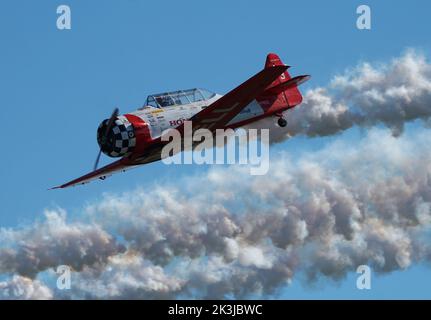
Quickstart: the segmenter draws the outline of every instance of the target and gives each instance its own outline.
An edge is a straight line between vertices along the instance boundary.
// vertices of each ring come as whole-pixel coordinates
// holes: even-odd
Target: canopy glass
[[[146,105],[151,106],[157,108],[169,107],[173,106],[189,104],[200,101],[208,100],[216,94],[204,89],[194,88],[196,89],[181,90],[177,91],[158,94],[148,95]]]

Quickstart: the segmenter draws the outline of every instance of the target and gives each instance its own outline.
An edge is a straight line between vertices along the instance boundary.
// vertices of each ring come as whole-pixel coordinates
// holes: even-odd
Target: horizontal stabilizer
[[[310,79],[310,75],[300,75],[302,76],[297,76],[288,80],[288,81],[279,84],[273,87],[268,88],[264,91],[263,95],[267,96],[280,94],[280,93],[285,91],[291,88],[298,86],[303,83]]]

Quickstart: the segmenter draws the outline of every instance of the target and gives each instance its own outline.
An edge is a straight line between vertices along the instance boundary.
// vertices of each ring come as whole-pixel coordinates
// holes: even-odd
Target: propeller
[[[119,114],[119,109],[117,108],[115,108],[112,114],[107,123],[107,126],[105,132],[103,136],[101,136],[101,145],[102,145],[107,142],[109,132],[111,129],[114,123],[115,119]],[[100,158],[102,151],[102,147],[100,147],[94,166],[93,170],[95,170],[97,169]]]

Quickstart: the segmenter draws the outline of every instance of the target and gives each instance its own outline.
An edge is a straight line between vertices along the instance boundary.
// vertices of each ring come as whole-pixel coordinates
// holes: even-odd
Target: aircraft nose
[[[134,129],[131,123],[124,119],[117,117],[114,121],[114,123],[106,135],[106,131],[109,119],[105,119],[99,126],[97,132],[97,141],[103,153],[111,157],[120,157],[132,152],[136,144],[136,141]]]

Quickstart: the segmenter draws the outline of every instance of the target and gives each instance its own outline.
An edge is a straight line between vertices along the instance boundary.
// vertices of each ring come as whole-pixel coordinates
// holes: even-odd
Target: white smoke
[[[155,186],[151,189],[140,189],[122,194],[105,195],[101,200],[85,207],[82,220],[69,223],[62,209],[47,211],[44,220],[22,229],[0,229],[0,274],[12,275],[11,279],[0,283],[0,298],[202,298],[247,297],[251,294],[275,294],[299,273],[304,273],[311,282],[321,278],[340,279],[360,265],[369,264],[375,272],[382,273],[405,269],[415,263],[431,260],[429,236],[431,219],[431,138],[427,129],[417,128],[414,132],[399,136],[382,129],[371,129],[359,143],[354,145],[338,140],[319,151],[299,156],[282,153],[271,157],[271,169],[266,176],[251,176],[245,167],[213,167],[205,174],[185,178],[176,185]],[[320,88],[307,93],[307,102],[297,109],[307,119],[291,129],[293,134],[320,135],[339,132],[354,124],[365,125],[384,123],[393,130],[397,121],[427,118],[425,110],[429,110],[429,79],[417,67],[424,67],[429,74],[429,67],[423,60],[409,53],[376,72],[354,71],[350,76],[336,77],[333,83],[338,89],[344,88],[343,98],[332,98],[328,101],[354,101],[358,111],[353,112],[344,104],[329,102],[319,108],[310,97],[319,96]],[[47,288],[39,274],[63,264],[72,266],[71,291],[62,291]],[[360,91],[367,92],[371,79],[379,79],[380,88],[375,95],[364,94],[371,97],[370,108],[359,107]],[[391,118],[383,115],[388,106],[376,102],[384,100],[406,110]],[[396,83],[403,83],[404,95],[392,93]],[[422,86],[416,92],[409,82],[416,82]],[[375,112],[371,107],[371,102],[377,104]],[[422,74],[422,81],[414,80]],[[410,107],[424,112],[410,111]],[[324,130],[324,123],[332,127]],[[294,127],[293,112],[290,122]],[[394,84],[382,84],[380,80]]]
[[[113,236],[105,232],[101,226],[81,223],[66,223],[66,212],[61,209],[45,211],[45,221],[37,222],[32,226],[20,230],[0,229],[0,273],[17,273],[23,276],[32,278],[41,272],[60,265],[67,265],[77,271],[81,271],[84,266],[104,264],[110,256],[126,249],[121,245],[117,244]]]
[[[29,299],[36,300],[43,300],[52,299],[53,295],[50,289],[39,281],[30,279],[25,277],[15,275],[8,281],[0,281],[0,300],[14,300],[18,299],[29,300]]]
[[[431,249],[427,240],[431,219],[431,137],[424,128],[411,136],[394,137],[384,129],[371,131],[358,145],[351,146],[339,141],[318,152],[295,158],[283,153],[271,162],[271,168],[267,176],[249,176],[246,168],[236,167],[211,169],[206,175],[185,179],[180,186],[158,187],[151,190],[140,189],[120,195],[105,195],[102,200],[85,208],[87,222],[67,223],[64,211],[50,212],[43,221],[28,229],[2,231],[2,247],[6,242],[10,246],[0,252],[2,272],[24,277],[35,277],[38,273],[61,264],[70,264],[73,268],[70,293],[53,291],[54,297],[95,298],[164,298],[187,297],[222,298],[227,296],[246,297],[251,293],[272,294],[289,283],[297,272],[305,272],[310,282],[323,276],[334,279],[340,279],[361,264],[368,264],[377,272],[388,272],[407,268],[414,263],[431,259]]]
[[[275,120],[270,118],[261,121],[260,128],[271,128],[271,139],[276,142],[300,134],[311,137],[332,135],[341,132],[354,126],[368,127],[378,124],[382,124],[390,128],[394,135],[400,135],[403,131],[406,122],[420,119],[429,126],[431,117],[431,65],[423,55],[413,50],[409,50],[403,56],[393,59],[389,64],[372,65],[368,63],[363,63],[352,69],[347,70],[343,75],[336,76],[326,88],[319,87],[308,91],[304,94],[303,103],[285,114],[289,124],[286,130],[275,126]]]

